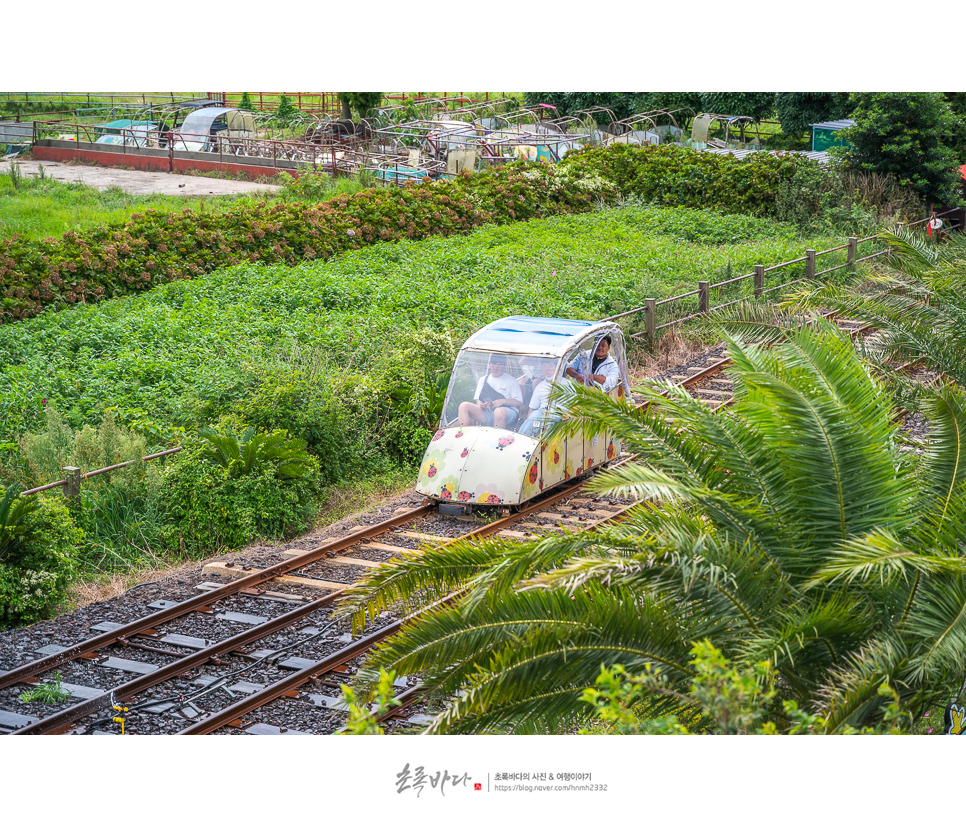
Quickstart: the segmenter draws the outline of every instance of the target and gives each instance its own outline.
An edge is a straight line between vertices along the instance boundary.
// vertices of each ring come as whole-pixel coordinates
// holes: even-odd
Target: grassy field
[[[309,351],[334,374],[361,373],[390,347],[419,329],[448,335],[457,344],[478,327],[501,316],[521,313],[595,319],[641,305],[647,296],[664,297],[694,288],[696,281],[752,270],[754,263],[775,263],[800,256],[806,247],[827,248],[829,239],[803,241],[790,226],[739,216],[718,216],[696,211],[631,207],[480,230],[466,237],[378,245],[327,261],[296,266],[238,266],[200,279],[168,285],[145,294],[67,310],[0,328],[0,442],[10,444],[20,432],[39,426],[42,400],[55,404],[75,427],[99,421],[104,408],[115,408],[121,419],[163,437],[172,426],[191,426],[199,413],[210,414],[245,393],[253,364]]]
[[[116,187],[100,191],[84,184],[59,182],[49,178],[27,177],[16,174],[0,174],[0,238],[21,235],[34,239],[59,236],[68,231],[80,231],[106,225],[124,223],[135,213],[151,210],[175,213],[188,209],[199,212],[219,213],[233,206],[276,201],[319,201],[344,193],[353,193],[371,185],[367,182],[348,178],[332,179],[329,175],[306,172],[297,180],[284,174],[276,181],[287,186],[281,191],[233,195],[191,197],[171,196],[133,196]]]

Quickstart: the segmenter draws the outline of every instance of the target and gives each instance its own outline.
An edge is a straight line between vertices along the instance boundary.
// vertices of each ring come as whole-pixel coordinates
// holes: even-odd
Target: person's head
[[[557,359],[550,357],[545,357],[541,359],[540,367],[543,377],[547,379],[552,379],[555,373],[557,364]]]
[[[506,357],[499,354],[491,354],[488,364],[488,369],[491,374],[498,377],[504,373],[506,369]]]
[[[597,344],[595,351],[595,356],[598,358],[604,358],[608,355],[612,342],[612,338],[609,334],[602,337]]]

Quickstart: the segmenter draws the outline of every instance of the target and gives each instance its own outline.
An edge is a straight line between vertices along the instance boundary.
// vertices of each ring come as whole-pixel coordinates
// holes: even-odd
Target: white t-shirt
[[[533,393],[528,407],[533,411],[544,408],[548,405],[551,388],[551,380],[545,379],[534,386]]]
[[[504,372],[500,377],[496,377],[491,374],[488,374],[481,378],[478,383],[474,397],[475,401],[482,399],[481,395],[485,381],[495,390],[501,394],[501,398],[515,400],[522,403],[523,393],[521,388],[515,377],[508,373]]]

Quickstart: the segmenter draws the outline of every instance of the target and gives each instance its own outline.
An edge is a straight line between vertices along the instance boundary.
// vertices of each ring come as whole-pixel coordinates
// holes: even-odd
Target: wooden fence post
[[[656,299],[648,297],[645,301],[645,331],[650,344],[653,345],[656,341],[656,325],[655,321],[656,315]]]
[[[709,307],[709,281],[698,281],[699,297],[699,310],[701,314],[707,314]]]
[[[79,505],[80,499],[81,469],[77,467],[68,466],[63,468],[66,475],[66,483],[63,488],[63,494],[68,503],[75,506]]]
[[[809,280],[814,279],[816,270],[816,250],[808,249],[806,252],[805,278]]]
[[[760,264],[754,266],[754,297],[759,299],[763,292],[764,286],[765,266]]]
[[[857,259],[858,240],[854,237],[850,237],[848,240],[847,263],[850,266],[854,266]]]

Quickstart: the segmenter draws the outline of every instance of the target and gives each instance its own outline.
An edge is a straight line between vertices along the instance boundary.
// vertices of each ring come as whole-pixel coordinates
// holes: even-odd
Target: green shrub
[[[775,157],[765,153],[752,154],[740,160],[728,154],[718,155],[671,146],[642,146],[615,144],[605,148],[591,148],[569,154],[559,166],[564,169],[576,168],[614,183],[624,196],[635,195],[649,202],[669,206],[680,206],[769,217],[775,216],[776,198],[780,188],[802,167],[817,167],[816,163],[798,156]]]
[[[163,539],[170,549],[186,555],[197,556],[228,549],[235,549],[260,539],[288,536],[305,529],[306,523],[314,514],[318,472],[313,458],[300,477],[284,477],[273,460],[263,460],[247,474],[214,462],[210,457],[210,444],[200,441],[189,441],[164,472],[160,480],[157,500],[164,519]]]
[[[326,373],[313,373],[304,368],[280,365],[257,369],[258,376],[248,394],[235,402],[228,414],[233,421],[267,432],[282,430],[305,441],[307,450],[318,460],[320,480],[324,483],[336,483],[351,472],[358,473],[368,442],[365,419],[354,418],[348,404],[341,401],[333,389],[333,382]]]
[[[52,615],[65,600],[70,583],[75,574],[74,558],[85,534],[73,522],[66,507],[60,499],[43,497],[36,501],[24,520],[20,530],[14,534],[0,560],[0,629],[23,626]]]
[[[314,469],[314,460],[304,451],[306,444],[304,440],[288,438],[285,432],[259,433],[253,428],[248,428],[240,437],[231,432],[219,433],[210,428],[203,428],[197,433],[206,442],[201,455],[227,470],[232,477],[243,477],[271,467],[279,477],[287,479],[301,478]]]
[[[370,375],[372,391],[376,406],[374,414],[376,423],[373,434],[387,454],[398,463],[412,464],[420,459],[438,425],[452,366],[456,356],[457,347],[450,333],[424,328],[405,335],[375,361]]]

